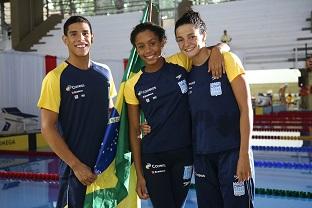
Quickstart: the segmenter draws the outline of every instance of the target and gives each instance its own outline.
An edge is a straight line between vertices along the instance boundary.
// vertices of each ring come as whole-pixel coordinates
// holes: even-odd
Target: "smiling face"
[[[135,46],[140,57],[144,62],[147,69],[157,69],[163,62],[162,63],[161,52],[163,47],[165,43],[165,40],[160,40],[158,36],[153,32],[150,30],[145,30],[143,31],[138,33],[135,38]]]
[[[82,57],[88,57],[89,55],[90,48],[93,40],[93,35],[90,30],[90,28],[88,24],[84,22],[75,22],[77,23],[69,24],[67,34],[63,36],[63,40],[66,45],[67,45],[69,53],[69,57],[77,57],[75,58]]]
[[[183,53],[190,58],[192,58],[199,54],[201,48],[205,47],[205,45],[206,33],[200,33],[200,29],[196,28],[193,24],[184,24],[177,27],[175,32],[176,34],[176,40],[179,47],[182,53]]]

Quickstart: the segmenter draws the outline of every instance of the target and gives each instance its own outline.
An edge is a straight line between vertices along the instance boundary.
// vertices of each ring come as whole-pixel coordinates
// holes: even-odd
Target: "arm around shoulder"
[[[219,43],[216,45],[208,48],[212,50],[211,51],[210,57],[208,65],[209,73],[211,70],[212,75],[217,78],[222,76],[222,73],[226,73],[226,71],[224,62],[223,53],[228,52],[230,51],[230,47],[227,44],[223,43]]]

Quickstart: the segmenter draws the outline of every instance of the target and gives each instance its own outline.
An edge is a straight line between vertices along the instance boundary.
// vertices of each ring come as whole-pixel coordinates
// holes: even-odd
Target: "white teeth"
[[[146,59],[152,59],[153,57],[154,56],[150,56],[146,57]]]
[[[84,44],[82,45],[78,45],[75,47],[82,48],[83,48],[87,45]]]

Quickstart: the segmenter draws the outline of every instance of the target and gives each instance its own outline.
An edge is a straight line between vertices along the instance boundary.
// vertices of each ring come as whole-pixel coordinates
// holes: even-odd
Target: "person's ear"
[[[92,33],[91,38],[91,43],[93,43],[94,39],[94,35]]]
[[[206,32],[203,32],[203,40],[201,41],[206,42],[207,34]]]
[[[63,35],[62,38],[63,41],[65,45],[68,45],[68,41],[67,36]]]

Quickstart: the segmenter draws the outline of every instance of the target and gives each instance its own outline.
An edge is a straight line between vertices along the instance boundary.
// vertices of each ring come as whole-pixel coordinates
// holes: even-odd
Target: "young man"
[[[105,65],[94,62],[90,60],[90,50],[93,40],[92,28],[90,22],[85,18],[81,16],[72,16],[65,22],[63,40],[68,49],[69,55],[67,59],[53,70],[47,74],[43,81],[41,93],[38,103],[38,107],[41,108],[41,129],[44,137],[52,150],[61,158],[60,171],[60,186],[57,207],[70,207],[79,208],[83,206],[85,196],[86,186],[92,183],[97,178],[92,169],[94,167],[102,139],[107,126],[109,108],[112,108],[112,97],[116,95],[115,87],[110,69]]]

